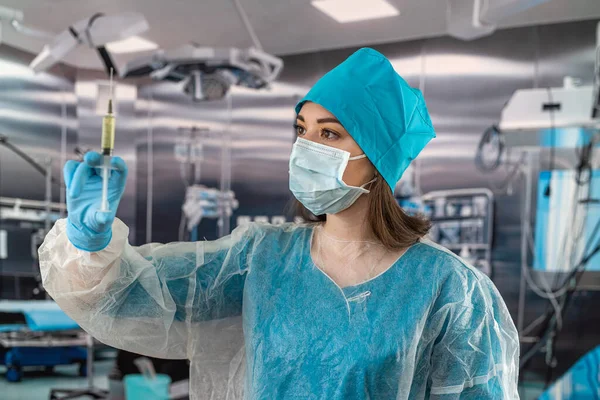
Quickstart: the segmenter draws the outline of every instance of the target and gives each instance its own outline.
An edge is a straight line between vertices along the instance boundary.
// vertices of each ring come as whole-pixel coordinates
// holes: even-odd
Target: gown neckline
[[[397,267],[408,253],[412,251],[421,242],[420,240],[406,249],[399,257],[386,268],[376,275],[366,280],[353,285],[343,287],[333,280],[328,274],[318,267],[312,256],[312,244],[315,231],[315,226],[309,228],[308,241],[308,258],[313,269],[315,269],[324,276],[339,290],[344,294],[344,297],[357,293],[368,291],[369,285],[373,285],[380,280],[389,272]]]

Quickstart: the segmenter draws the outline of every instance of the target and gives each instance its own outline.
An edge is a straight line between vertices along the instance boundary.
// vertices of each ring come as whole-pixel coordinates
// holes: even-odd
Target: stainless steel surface
[[[47,209],[46,208],[48,205],[46,201],[41,201],[22,199],[4,197],[0,197],[0,205],[12,206],[20,208]],[[51,203],[48,207],[52,210],[65,210],[65,205],[60,203]]]
[[[140,86],[135,107],[137,126],[137,138],[135,142],[137,157],[137,238],[146,237],[147,209],[149,198],[152,205],[152,240],[162,242],[177,240],[182,205],[184,200],[186,184],[181,177],[180,166],[174,155],[175,145],[178,139],[193,128],[208,128],[211,133],[202,139],[204,147],[204,160],[202,164],[202,183],[211,187],[219,188],[221,152],[221,134],[224,130],[227,116],[226,100],[214,102],[194,103],[174,84],[158,83]],[[217,237],[217,226],[214,220],[202,222],[202,237],[213,238]],[[150,176],[151,196],[148,185],[149,181],[148,168],[152,168],[155,173]],[[148,147],[149,129],[151,129],[152,146]],[[153,156],[148,155],[149,147]],[[148,113],[151,106],[152,112]]]
[[[48,158],[52,160],[52,176],[57,178],[62,175],[61,156],[61,139],[66,136],[66,146],[71,152],[75,145],[77,133],[76,104],[74,93],[75,70],[70,67],[59,66],[44,74],[35,75],[28,69],[28,63],[33,59],[31,55],[0,45],[0,134],[7,136],[9,141],[32,157],[43,166]],[[45,177],[16,155],[0,145],[0,196],[37,200],[42,200],[46,197],[45,186]],[[51,192],[53,201],[60,201],[59,185],[54,184]]]
[[[47,172],[43,174],[5,147],[0,146],[0,198],[21,198],[23,209],[33,207],[44,211],[48,200],[54,202],[50,208],[61,209],[56,203],[61,200],[60,178],[62,171],[62,148],[72,152],[77,139],[76,101],[74,93],[75,69],[58,65],[47,73],[34,75],[27,66],[34,56],[0,45],[0,134],[5,135],[10,143],[34,159]],[[8,258],[0,261],[0,298],[30,298],[37,283],[34,277],[39,274],[32,252],[32,235],[45,226],[39,223],[40,217],[47,218],[48,213],[27,211],[23,220],[14,208],[8,209],[1,207],[0,230],[8,231],[10,244]],[[56,182],[47,188],[46,181],[50,174]],[[3,217],[18,218],[10,220]],[[1,201],[6,204],[11,202]]]
[[[82,331],[59,331],[54,335],[48,332],[32,332],[28,330],[21,330],[12,332],[0,333],[0,345],[7,347],[54,347],[77,346],[86,346],[87,342],[87,334]]]
[[[154,108],[152,115],[154,164],[156,172],[153,177],[155,190],[153,194],[155,212],[152,219],[161,223],[153,227],[153,240],[175,240],[178,236],[168,236],[178,231],[181,208],[184,198],[186,185],[181,178],[179,162],[174,157],[175,143],[184,130],[208,128],[208,133],[202,137],[204,158],[201,164],[201,183],[210,187],[221,188],[222,178],[228,179],[229,171],[222,169],[222,157],[231,154],[231,175],[233,179],[231,187],[240,201],[240,208],[235,215],[271,215],[274,210],[280,214],[290,198],[287,189],[287,157],[291,148],[293,108],[297,96],[289,96],[290,88],[274,85],[271,92],[263,93],[239,89],[232,92],[232,105],[231,118],[227,104],[227,100],[209,103],[194,103],[169,85],[160,84],[142,87],[138,107],[141,116],[147,114],[147,95],[152,92]],[[148,197],[147,188],[146,162],[140,166],[138,177],[140,192],[144,196],[138,196],[139,210],[145,210]],[[213,238],[217,236],[218,229],[216,220],[206,220],[200,224],[200,237]],[[145,138],[138,143],[138,158],[141,162],[148,148]],[[225,151],[223,146],[229,134],[232,138],[231,151]],[[273,198],[277,202],[273,208]]]

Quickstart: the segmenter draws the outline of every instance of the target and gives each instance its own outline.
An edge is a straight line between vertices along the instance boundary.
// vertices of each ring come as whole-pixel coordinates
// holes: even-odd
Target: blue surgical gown
[[[120,220],[115,222],[111,244],[99,253],[85,253],[69,244],[62,219],[53,228],[39,251],[44,286],[61,307],[85,329],[105,343],[137,353],[166,358],[187,358],[191,360],[191,399],[325,399],[329,400],[404,399],[517,399],[518,336],[504,303],[490,280],[445,249],[425,240],[414,245],[386,271],[363,284],[341,288],[311,262],[310,247],[313,227],[304,225],[276,226],[253,224],[237,228],[230,236],[214,242],[152,244],[134,248],[127,243],[127,228]]]

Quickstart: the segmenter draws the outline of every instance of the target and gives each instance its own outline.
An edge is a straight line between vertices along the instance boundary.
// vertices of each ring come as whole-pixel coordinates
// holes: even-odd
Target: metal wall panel
[[[290,84],[274,84],[270,92],[236,91],[233,95],[233,116],[232,137],[233,141],[232,164],[232,188],[239,200],[240,206],[233,218],[233,226],[238,215],[262,216],[270,217],[277,216],[285,216],[291,221],[289,206],[292,196],[288,189],[288,162],[294,138],[293,124],[295,115],[294,106],[305,91],[303,87]]]
[[[148,130],[151,129],[153,154],[152,227],[152,241],[165,242],[177,240],[181,215],[181,207],[184,201],[186,184],[182,179],[180,163],[175,159],[175,145],[179,137],[194,127],[200,129],[209,128],[209,137],[204,141],[204,159],[201,165],[201,183],[210,187],[219,187],[221,151],[221,134],[225,130],[228,117],[226,101],[196,103],[186,96],[178,85],[163,83],[142,85],[138,91],[138,99],[136,103],[137,133],[137,200],[138,241],[143,243],[146,236],[146,217],[148,198]],[[210,220],[202,223],[200,230],[200,238],[213,239],[217,237],[216,221]]]
[[[56,202],[64,200],[64,192],[60,190],[62,164],[64,160],[61,149],[74,149],[77,133],[76,106],[74,88],[75,70],[64,66],[58,66],[46,73],[35,75],[27,68],[32,56],[5,46],[0,46],[0,134],[6,137],[8,141],[44,167],[50,162],[52,176],[56,182],[52,187],[52,200]],[[38,285],[35,276],[39,274],[32,252],[32,235],[45,224],[4,220],[0,216],[0,231],[7,231],[7,259],[0,259],[0,298],[9,299],[31,299],[33,289]],[[5,147],[0,145],[0,197],[17,198],[28,200],[45,200],[46,184],[44,176],[20,157]]]
[[[61,172],[61,139],[64,135],[68,147],[72,150],[76,141],[77,124],[76,117],[76,104],[74,92],[75,69],[63,66],[57,66],[47,73],[36,75],[27,67],[33,56],[3,45],[0,48],[0,134],[7,136],[9,141],[32,157],[40,164],[44,164],[48,158],[52,160],[52,174],[55,179],[60,180]],[[39,200],[43,200],[45,193],[45,178],[16,155],[0,145],[0,196]],[[60,195],[59,185],[53,185],[53,201],[59,201]]]

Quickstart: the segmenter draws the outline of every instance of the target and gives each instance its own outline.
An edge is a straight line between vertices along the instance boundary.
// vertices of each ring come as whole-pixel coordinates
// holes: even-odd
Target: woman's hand
[[[109,212],[100,212],[102,192],[102,184],[101,167],[103,163],[103,156],[96,152],[87,152],[82,163],[71,160],[66,163],[63,170],[67,191],[67,206],[68,214],[67,235],[71,243],[76,247],[84,251],[93,252],[99,251],[105,248],[111,240],[112,234],[111,228],[114,221],[118,205],[125,189],[127,174],[127,167],[123,159],[119,157],[112,157],[110,164],[111,168],[108,189]]]

